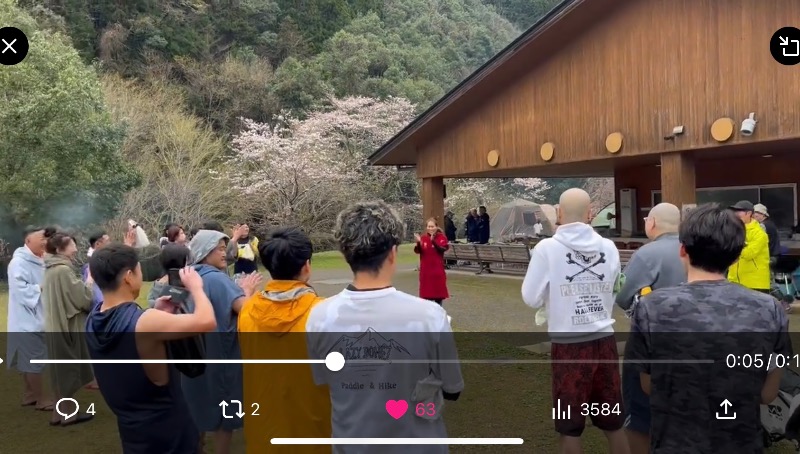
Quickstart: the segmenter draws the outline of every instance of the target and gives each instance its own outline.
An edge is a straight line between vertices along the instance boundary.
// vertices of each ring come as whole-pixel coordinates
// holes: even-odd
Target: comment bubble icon
[[[56,403],[55,407],[56,413],[68,420],[74,416],[78,413],[80,408],[78,403],[76,399],[70,398],[60,398]],[[61,405],[65,402],[72,402],[74,405],[74,409],[71,413],[67,413],[61,410]]]

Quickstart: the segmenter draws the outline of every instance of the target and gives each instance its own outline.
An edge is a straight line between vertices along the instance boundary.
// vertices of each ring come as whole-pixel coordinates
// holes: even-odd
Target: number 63
[[[436,412],[434,403],[418,403],[415,408],[416,416],[428,416],[430,417],[435,416]]]

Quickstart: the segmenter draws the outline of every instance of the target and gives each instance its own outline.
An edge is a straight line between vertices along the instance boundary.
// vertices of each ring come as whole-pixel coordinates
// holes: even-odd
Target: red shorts
[[[565,436],[581,437],[585,426],[587,414],[591,419],[593,425],[603,431],[614,431],[623,428],[624,414],[619,365],[619,358],[615,337],[611,335],[600,339],[585,342],[564,344],[553,343],[551,348],[553,409],[559,406],[563,412],[569,404],[570,412],[569,418],[563,418],[563,413],[554,420],[556,432]],[[599,360],[603,362],[591,362]]]

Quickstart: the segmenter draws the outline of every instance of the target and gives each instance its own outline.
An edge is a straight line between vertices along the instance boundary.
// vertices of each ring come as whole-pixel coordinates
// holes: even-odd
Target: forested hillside
[[[304,224],[319,241],[326,241],[334,212],[353,198],[383,198],[401,208],[412,221],[419,217],[418,183],[413,173],[367,167],[365,159],[372,151],[516,37],[555,4],[557,0],[243,0],[218,1],[104,0],[0,0],[0,19],[25,31],[32,44],[27,61],[0,73],[0,86],[13,106],[0,114],[0,148],[7,161],[26,154],[29,166],[14,165],[0,171],[0,236],[30,222],[56,222],[75,226],[134,217],[154,229],[170,221],[192,224],[211,217],[230,222],[246,220],[264,227],[288,222]],[[448,182],[449,207],[459,213],[476,204],[492,205],[518,196],[552,203],[555,192],[574,182],[518,179]],[[57,65],[75,71],[57,76],[62,82],[55,97],[52,72]],[[348,162],[347,178],[331,174],[330,162]],[[37,113],[23,135],[14,120],[31,112]],[[62,186],[64,168],[75,165],[75,184]],[[61,125],[42,136],[35,125]],[[290,170],[303,178],[277,178]],[[60,136],[77,131],[67,142]],[[106,162],[104,171],[91,163]],[[35,97],[41,108],[30,107]]]
[[[19,3],[68,34],[85,62],[101,61],[104,71],[137,78],[163,77],[184,87],[193,112],[227,134],[237,127],[224,119],[242,116],[266,122],[283,109],[308,110],[323,102],[327,93],[339,96],[404,97],[423,110],[521,33],[519,28],[497,13],[495,7],[478,0],[314,0],[168,1],[138,0],[134,1],[24,0]]]

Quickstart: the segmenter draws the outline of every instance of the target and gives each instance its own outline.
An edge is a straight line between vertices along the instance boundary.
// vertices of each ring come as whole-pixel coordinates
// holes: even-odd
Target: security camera
[[[754,117],[756,113],[750,113],[748,118],[743,120],[740,131],[743,136],[751,136],[754,132],[757,122]]]
[[[684,127],[685,126],[682,125],[674,127],[671,134],[664,137],[664,140],[668,141],[671,140],[675,140],[677,136],[682,135],[684,132]]]

